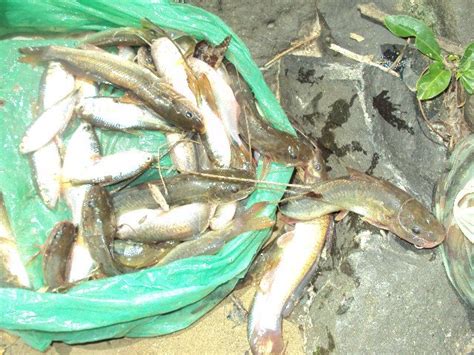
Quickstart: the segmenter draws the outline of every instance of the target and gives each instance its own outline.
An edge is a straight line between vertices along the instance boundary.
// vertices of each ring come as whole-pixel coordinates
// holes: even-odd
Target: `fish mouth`
[[[412,242],[416,249],[430,249],[436,247],[441,244],[442,241],[429,241],[418,239],[420,240],[413,240]]]

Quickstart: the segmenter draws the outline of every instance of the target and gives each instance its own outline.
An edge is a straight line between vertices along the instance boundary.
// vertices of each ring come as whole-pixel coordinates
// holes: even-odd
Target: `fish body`
[[[213,97],[215,100],[219,116],[223,123],[228,136],[239,146],[243,145],[239,135],[238,121],[240,116],[240,107],[231,88],[220,74],[213,68],[202,60],[195,58],[190,58],[188,61],[191,68],[197,76],[204,75],[206,76],[211,88]]]
[[[124,27],[120,28],[115,28],[90,34],[86,36],[82,39],[81,43],[85,44],[89,44],[101,47],[122,46],[137,46],[146,45],[159,36],[155,31],[151,29],[131,27]]]
[[[117,238],[122,239],[128,239],[141,242],[152,243],[170,240],[188,240],[202,233],[209,225],[209,221],[213,212],[211,205],[204,203],[193,203],[191,204],[175,207],[168,211],[164,211],[159,209],[141,209],[127,212],[117,216]]]
[[[45,284],[51,289],[56,289],[67,284],[67,273],[66,275],[70,255],[75,239],[77,230],[75,225],[68,221],[63,221],[57,223],[49,234],[44,244],[43,251],[43,258],[42,267]]]
[[[183,96],[177,93],[170,85],[165,83],[149,70],[129,61],[124,60],[117,56],[109,53],[91,50],[83,50],[57,46],[50,46],[46,47],[32,47],[19,49],[21,53],[25,54],[23,61],[39,59],[45,61],[58,61],[62,63],[70,70],[81,75],[103,82],[110,83],[116,86],[130,91],[147,106],[160,116],[168,120],[174,125],[186,131],[194,131],[199,132],[203,130],[202,118],[196,107]]]
[[[215,167],[224,169],[229,168],[232,160],[231,145],[223,123],[211,108],[206,100],[204,98],[200,106],[201,111],[203,116],[203,120],[205,128],[205,132],[200,135],[204,147],[210,160]]]
[[[193,174],[180,174],[175,176],[164,178],[164,183],[160,180],[155,180],[122,190],[112,195],[113,204],[118,214],[133,210],[144,208],[155,209],[160,207],[151,190],[149,185],[153,185],[159,188],[169,206],[176,206],[188,204],[196,202],[215,203],[223,203],[241,200],[249,195],[255,187],[255,182],[227,180],[234,178],[252,178],[249,174],[243,171],[232,169],[226,170],[209,170],[205,172],[213,176],[212,177]]]
[[[86,195],[82,211],[82,218],[81,227],[83,235],[92,257],[104,274],[111,276],[120,274],[121,272],[114,259],[112,249],[113,243],[116,233],[116,220],[115,216],[108,192],[104,188],[99,185],[95,185],[90,189]]]
[[[443,227],[431,213],[418,201],[404,191],[386,181],[372,177],[354,170],[350,169],[350,176],[326,181],[314,185],[313,191],[323,197],[309,198],[294,201],[282,207],[281,212],[287,216],[299,220],[309,220],[330,213],[342,210],[350,211],[362,215],[364,220],[380,228],[389,230],[396,235],[420,248],[432,248],[441,243],[445,237],[445,231]]]
[[[30,159],[32,173],[36,188],[43,202],[48,208],[53,209],[56,205],[60,195],[61,168],[62,160],[58,145],[55,140],[53,140],[31,154]]]
[[[51,141],[66,128],[73,115],[76,98],[73,92],[52,106],[46,109],[42,113],[27,129],[23,138],[20,144],[20,152],[23,154],[27,154],[36,151]]]
[[[114,130],[131,130],[135,129],[156,130],[167,132],[177,132],[176,127],[170,125],[159,117],[151,112],[147,108],[132,104],[118,102],[116,98],[109,97],[83,98],[76,107],[76,111],[80,117],[91,123],[92,125],[103,128]]]
[[[72,94],[75,88],[75,77],[69,72],[66,69],[61,63],[52,61],[53,62],[49,62],[42,76],[40,83],[40,93],[39,102],[40,110],[43,111],[53,106],[69,95]]]
[[[51,209],[55,207],[60,195],[61,156],[56,139],[52,140],[31,154],[30,159],[30,163],[36,188],[40,196],[47,207]],[[75,88],[75,77],[65,69],[61,63],[57,62],[50,62],[43,74],[40,85],[39,109],[43,111],[52,107],[67,96],[72,94]]]
[[[119,47],[118,45],[118,50],[117,55],[123,59],[126,60],[130,61],[134,61],[134,60],[136,56],[135,50],[131,47],[126,45],[120,45]]]
[[[124,151],[98,158],[91,164],[84,167],[86,168],[79,171],[77,170],[72,174],[64,174],[63,177],[64,180],[73,184],[89,184],[89,183],[106,185],[115,183],[137,175],[149,167],[153,161],[153,156],[149,153],[136,150],[132,150],[128,151]]]
[[[226,243],[243,233],[253,231],[269,228],[273,226],[274,222],[271,218],[258,216],[258,211],[267,205],[264,203],[259,203],[254,205],[248,210],[230,222],[224,227],[219,230],[209,231],[192,240],[181,243],[170,251],[159,263],[159,265],[164,265],[177,260],[188,258],[200,255],[211,255],[217,253]]]
[[[174,166],[179,172],[183,173],[197,171],[198,165],[197,166],[196,150],[194,142],[193,142],[186,137],[186,135],[179,133],[167,133],[166,136],[170,153],[169,153]]]
[[[311,223],[297,223],[294,230],[284,234],[277,239],[275,246],[275,259],[271,261],[271,269],[265,273],[260,283],[249,314],[248,329],[248,336],[251,349],[253,354],[284,354],[284,344],[282,336],[282,319],[285,315],[285,310],[290,303],[294,302],[293,293],[299,289],[301,284],[308,280],[308,275],[312,275],[316,268],[318,259],[321,252],[330,227],[331,219],[327,216]]]
[[[78,233],[71,252],[66,274],[68,283],[72,283],[81,280],[90,276],[91,272],[95,267],[95,263],[85,242],[81,225],[83,205],[87,194],[92,187],[92,184],[74,185],[67,183],[63,183],[63,195],[70,210],[72,215],[72,221],[78,228]],[[81,122],[72,135],[66,148],[63,166],[63,174],[67,175],[71,175],[84,170],[100,156],[100,152],[98,139],[92,126],[86,122]],[[84,84],[86,91],[93,93],[95,87]]]
[[[230,83],[237,101],[240,106],[242,112],[242,116],[239,120],[239,132],[247,143],[254,149],[276,162],[291,166],[305,165],[311,159],[313,154],[312,149],[309,143],[290,134],[279,130],[275,128],[266,120],[259,113],[251,90],[230,62],[226,62],[225,67],[230,78]]]
[[[9,287],[30,288],[31,284],[25,267],[20,256],[12,229],[2,193],[0,193],[0,287]]]
[[[224,228],[234,217],[236,213],[237,207],[237,202],[229,202],[229,203],[218,205],[215,213],[210,222],[210,228],[214,230],[218,230]]]
[[[178,92],[195,105],[198,105],[195,96],[191,90],[189,84],[189,78],[185,66],[184,60],[179,50],[173,42],[168,37],[162,37],[153,42],[151,46],[151,55],[158,75]],[[194,143],[186,139],[184,134],[172,133],[174,134],[167,134],[167,139],[170,150],[170,156],[177,170],[181,172],[192,171],[197,171],[197,163]],[[205,121],[203,121],[203,131],[205,126]]]
[[[113,244],[114,259],[125,268],[129,268],[132,271],[152,266],[159,262],[171,249],[180,242],[170,241],[154,244],[149,244],[131,241],[132,240],[122,240],[116,239]]]

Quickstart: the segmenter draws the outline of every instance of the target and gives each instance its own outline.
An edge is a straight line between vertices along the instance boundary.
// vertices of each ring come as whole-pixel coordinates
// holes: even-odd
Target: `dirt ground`
[[[69,354],[73,355],[101,353],[106,355],[135,354],[245,354],[250,352],[246,335],[247,327],[245,316],[234,303],[229,296],[213,310],[189,328],[170,335],[155,338],[133,339],[128,338],[111,340],[83,345],[69,345],[62,343],[54,343],[45,353],[49,355],[64,355]],[[0,332],[0,355],[32,354],[42,354],[24,343],[17,337],[4,332]],[[303,342],[302,335],[297,326],[290,322],[284,321],[284,337],[287,344],[287,354],[303,354]],[[255,290],[252,286],[233,293],[241,301],[243,306],[248,309],[252,300]]]

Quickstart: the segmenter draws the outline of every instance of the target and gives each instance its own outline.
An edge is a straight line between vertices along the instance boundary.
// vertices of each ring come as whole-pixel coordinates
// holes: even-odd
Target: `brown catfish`
[[[406,192],[385,180],[379,179],[349,168],[349,176],[325,181],[314,185],[313,190],[317,196],[313,198],[305,198],[293,201],[281,207],[281,212],[288,217],[298,220],[309,220],[338,211],[350,211],[362,215],[364,220],[377,227],[388,230],[419,248],[432,248],[440,244],[444,240],[446,233],[444,228],[438,220],[418,201]]]
[[[149,244],[131,241],[129,240],[115,240],[113,244],[114,257],[124,268],[129,269],[130,272],[154,265],[170,252],[179,242],[174,241],[170,241],[153,244]]]
[[[235,218],[223,228],[215,231],[209,231],[194,240],[183,242],[172,250],[160,261],[159,265],[167,264],[173,261],[200,255],[209,255],[214,254],[222,248],[227,243],[234,238],[243,233],[251,231],[269,228],[273,226],[275,222],[270,218],[265,216],[259,217],[257,213],[266,207],[266,203],[262,202],[255,204],[241,215]]]
[[[43,261],[42,265],[44,281],[47,286],[52,289],[56,289],[67,284],[67,277],[66,273],[68,265],[67,265],[77,232],[77,230],[74,224],[68,221],[61,221],[54,226],[45,242],[43,249]]]
[[[170,122],[177,127],[187,131],[204,132],[204,127],[201,115],[197,107],[183,96],[179,94],[149,70],[130,61],[124,60],[117,56],[104,51],[74,49],[60,46],[47,46],[45,47],[31,47],[21,48],[20,52],[26,56],[21,58],[22,62],[47,61],[58,61],[65,65],[68,69],[80,75],[103,82],[107,82],[130,91],[146,105],[164,119]]]
[[[246,197],[255,189],[255,182],[228,180],[234,178],[252,179],[255,176],[251,173],[234,169],[226,169],[224,170],[208,170],[204,172],[208,175],[204,176],[197,174],[182,174],[160,180],[153,180],[115,193],[112,197],[113,204],[118,214],[139,209],[155,209],[161,207],[153,193],[153,186],[159,188],[168,205],[171,206],[178,206],[197,202],[218,203],[230,202],[240,200]],[[213,174],[217,177],[208,177]]]
[[[120,274],[121,271],[114,259],[112,248],[116,233],[116,220],[113,208],[110,201],[110,197],[106,189],[99,185],[94,185],[86,194],[82,210],[82,218],[81,225],[84,238],[87,244],[92,257],[105,275],[111,276]]]
[[[90,34],[86,36],[81,40],[81,44],[89,44],[102,47],[119,46],[139,46],[149,44],[156,38],[160,36],[155,30],[147,28],[123,27],[121,28],[115,28]]]
[[[240,105],[242,112],[239,122],[239,131],[249,145],[256,150],[276,162],[291,166],[301,166],[306,165],[311,158],[313,153],[311,145],[305,140],[300,139],[286,132],[281,131],[275,128],[265,119],[259,113],[251,90],[232,64],[229,62],[225,62],[225,67],[230,79],[229,83],[233,90],[238,103]]]

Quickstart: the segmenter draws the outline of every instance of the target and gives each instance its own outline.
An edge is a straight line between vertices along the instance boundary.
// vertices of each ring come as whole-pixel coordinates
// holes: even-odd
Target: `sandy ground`
[[[124,338],[83,345],[69,345],[62,343],[56,343],[45,352],[49,355],[86,354],[137,354],[243,354],[250,353],[246,335],[246,321],[243,314],[229,296],[213,310],[189,328],[173,334],[155,338],[133,339]],[[43,354],[30,348],[17,337],[0,331],[0,355],[33,354]],[[302,336],[297,326],[290,322],[285,321],[283,326],[285,339],[287,343],[287,354],[303,354],[303,341]],[[248,309],[255,291],[254,287],[248,287],[233,293],[241,301],[243,306]]]

